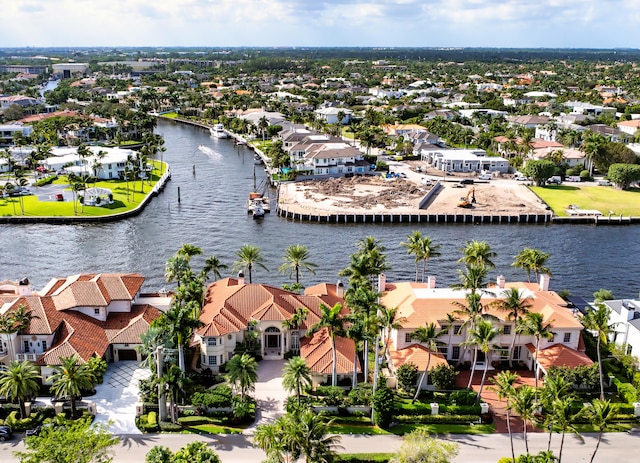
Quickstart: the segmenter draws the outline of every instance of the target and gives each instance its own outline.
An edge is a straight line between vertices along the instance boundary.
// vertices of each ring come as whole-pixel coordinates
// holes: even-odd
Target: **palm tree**
[[[514,258],[514,261],[511,266],[525,270],[527,274],[529,283],[531,281],[530,276],[532,270],[536,277],[536,281],[538,280],[541,273],[552,275],[552,274],[549,268],[545,266],[546,262],[550,257],[550,255],[539,250],[530,248],[525,248],[518,253]]]
[[[210,256],[205,259],[205,261],[202,273],[205,277],[204,280],[206,280],[210,272],[213,272],[214,281],[221,277],[221,270],[229,269],[227,265],[222,263],[220,259],[216,256]]]
[[[479,401],[482,393],[490,360],[490,354],[493,348],[492,341],[500,334],[500,330],[494,326],[489,320],[480,320],[476,326],[470,331],[469,336],[468,343],[474,346],[476,353],[475,357],[477,357],[477,351],[480,350],[485,355],[484,368],[477,400]]]
[[[368,367],[369,341],[373,339],[379,330],[379,323],[378,314],[382,306],[379,302],[379,293],[375,292],[367,285],[364,286],[359,285],[350,287],[346,294],[345,301],[351,312],[362,320],[364,330],[364,381],[368,382]]]
[[[258,127],[262,135],[262,139],[264,142],[265,138],[266,130],[269,128],[270,124],[268,119],[266,116],[262,116],[259,120],[258,123]]]
[[[596,310],[590,310],[583,316],[581,320],[585,328],[595,335],[597,343],[597,352],[599,372],[600,382],[600,401],[604,400],[604,382],[601,355],[601,343],[608,344],[610,334],[615,331],[615,324],[609,324],[610,309],[604,304],[600,302],[596,304]]]
[[[552,412],[552,423],[558,427],[561,433],[561,441],[558,456],[558,463],[561,463],[562,454],[564,442],[564,438],[567,431],[571,432],[580,437],[580,435],[575,426],[576,421],[579,419],[584,412],[584,409],[577,413],[573,411],[574,398],[570,396],[563,397],[553,401]]]
[[[301,450],[301,454],[305,456],[306,463],[327,463],[333,461],[341,436],[329,435],[330,427],[333,420],[327,421],[321,414],[317,414],[310,409],[306,409],[293,415],[293,422],[294,426],[288,431],[297,434],[297,439]]]
[[[352,388],[356,387],[357,383],[358,355],[360,347],[360,343],[371,335],[367,332],[368,328],[363,320],[355,314],[350,314],[348,317],[348,324],[345,333],[346,337],[354,341],[353,373],[352,374]],[[363,362],[368,362],[368,359],[364,359]],[[366,383],[367,378],[364,378]]]
[[[60,359],[62,365],[54,367],[55,372],[49,379],[52,385],[51,390],[56,397],[65,398],[70,398],[72,416],[76,416],[76,400],[80,395],[82,390],[91,390],[95,384],[95,378],[93,373],[89,368],[87,363],[81,363],[81,360],[76,353],[69,357],[64,357]]]
[[[398,329],[402,327],[402,321],[406,320],[403,318],[397,318],[399,308],[397,307],[391,308],[381,305],[378,316],[381,328],[384,332],[384,341],[383,354],[382,358],[386,360],[387,349],[391,338],[391,331],[394,329]]]
[[[529,453],[529,450],[527,436],[527,423],[533,423],[536,409],[538,405],[536,398],[536,391],[528,385],[522,385],[515,390],[515,394],[513,397],[512,405],[513,409],[521,418],[523,422],[523,436],[525,443],[526,453]]]
[[[510,422],[510,412],[512,407],[511,402],[516,392],[515,387],[513,386],[519,375],[508,370],[500,372],[490,380],[496,386],[492,388],[497,394],[499,401],[506,400],[506,420],[508,432],[510,440],[512,459],[513,463],[516,463],[513,441]]]
[[[464,256],[457,261],[469,266],[482,267],[488,269],[495,268],[495,265],[491,259],[496,257],[498,255],[491,250],[491,246],[485,241],[479,241],[473,240],[468,242],[463,250]]]
[[[184,372],[180,370],[180,368],[172,364],[168,371],[164,373],[159,380],[161,383],[161,390],[165,390],[168,392],[170,399],[170,412],[171,420],[174,424],[177,418],[176,407],[179,391],[184,390],[187,379]]]
[[[401,242],[400,245],[407,248],[407,253],[415,255],[415,269],[416,273],[415,277],[415,281],[418,282],[418,263],[422,261],[422,282],[424,282],[426,270],[426,263],[431,257],[435,257],[441,255],[438,251],[440,245],[433,244],[431,238],[427,236],[423,237],[421,231],[415,231],[410,235],[408,236],[406,242]]]
[[[188,257],[180,254],[176,254],[175,256],[168,258],[165,269],[165,278],[167,282],[177,281],[178,286],[181,286],[182,281],[184,277],[187,273],[191,271]]]
[[[184,348],[191,338],[193,331],[204,324],[192,315],[199,309],[197,301],[184,302],[174,298],[169,309],[165,312],[159,320],[157,326],[164,326],[170,334],[170,337],[178,349],[178,362],[180,370],[184,372],[186,370],[185,363]]]
[[[306,246],[302,245],[291,245],[286,248],[283,258],[284,262],[278,269],[279,272],[284,273],[288,272],[290,279],[294,273],[295,275],[296,284],[298,284],[302,269],[305,269],[315,275],[315,269],[318,265],[309,261],[309,252]]]
[[[18,400],[20,407],[21,418],[26,418],[26,414],[25,401],[37,394],[39,390],[41,377],[38,366],[28,361],[19,362],[15,361],[10,363],[6,369],[0,371],[0,395],[13,400]]]
[[[427,363],[418,383],[416,391],[412,403],[416,402],[424,382],[428,383],[428,375],[431,359],[431,352],[437,350],[438,345],[442,345],[443,343],[437,339],[446,331],[442,330],[438,330],[436,323],[432,322],[416,329],[410,333],[411,340],[418,340],[421,344],[426,344],[428,357]]]
[[[234,272],[246,268],[249,275],[249,283],[252,284],[252,271],[255,265],[267,271],[269,270],[262,264],[263,259],[261,251],[257,246],[249,245],[244,245],[235,253],[238,259],[234,264]]]
[[[236,354],[227,362],[227,371],[226,380],[234,386],[240,393],[242,397],[247,396],[249,392],[254,390],[255,384],[258,380],[257,369],[258,366],[256,360],[250,355],[245,353],[241,355]]]
[[[300,450],[296,444],[297,436],[292,432],[290,415],[284,415],[271,424],[258,426],[254,435],[253,441],[256,446],[265,452],[269,460],[268,461],[287,463],[291,463],[299,459],[300,454]]]
[[[13,351],[12,353],[13,344],[11,340],[11,335],[14,333],[19,333],[28,327],[31,320],[35,317],[29,309],[28,311],[24,304],[20,304],[16,310],[12,312],[8,312],[0,315],[0,334],[6,335],[6,342],[9,355],[9,358],[13,358]]]
[[[297,401],[298,405],[300,405],[300,398],[303,390],[312,385],[311,374],[311,370],[302,357],[292,357],[285,365],[283,372],[283,378],[282,383],[285,390],[296,393]]]
[[[551,441],[553,430],[553,426],[557,419],[553,415],[554,403],[556,400],[572,396],[570,393],[571,389],[571,384],[563,377],[558,375],[546,376],[541,393],[541,402],[547,411],[549,435],[547,451],[550,451],[551,447]]]
[[[540,340],[545,339],[549,340],[553,338],[555,334],[551,329],[551,322],[547,323],[544,323],[544,319],[541,313],[528,312],[521,320],[521,324],[515,328],[518,333],[527,335],[534,336],[535,340],[535,366],[535,381],[536,395],[537,393],[538,386],[539,368],[538,359]]]
[[[190,261],[191,257],[202,254],[202,249],[199,247],[188,243],[184,243],[176,253],[176,256],[181,256],[185,257],[187,261]]]
[[[337,352],[335,342],[335,336],[343,336],[344,332],[344,319],[340,313],[342,310],[342,305],[338,303],[331,307],[330,307],[321,302],[320,307],[321,313],[320,320],[308,328],[307,335],[310,336],[322,329],[327,329],[329,336],[333,355],[332,370],[332,386],[337,386]]]
[[[513,367],[513,353],[515,346],[517,331],[515,328],[522,316],[527,314],[531,305],[526,303],[526,299],[522,299],[518,288],[511,288],[503,292],[505,299],[495,301],[494,305],[500,310],[507,312],[507,320],[514,322],[514,326],[512,340],[509,350],[509,366]]]
[[[598,438],[596,446],[589,462],[593,463],[596,454],[599,448],[603,433],[614,422],[618,408],[608,400],[593,399],[591,406],[587,410],[587,415],[590,421],[598,430]]]

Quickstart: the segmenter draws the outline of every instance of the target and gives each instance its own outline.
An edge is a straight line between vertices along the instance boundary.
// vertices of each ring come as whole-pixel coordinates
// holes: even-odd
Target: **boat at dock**
[[[211,135],[216,138],[228,138],[228,133],[224,130],[224,125],[220,123],[216,123],[210,129]]]
[[[255,192],[251,192],[249,195],[247,210],[248,213],[252,213],[256,218],[256,214],[261,214],[263,217],[265,213],[270,213],[270,199],[262,193]]]

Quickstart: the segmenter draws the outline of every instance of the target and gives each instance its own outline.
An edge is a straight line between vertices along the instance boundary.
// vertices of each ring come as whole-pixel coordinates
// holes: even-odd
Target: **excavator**
[[[465,208],[471,208],[476,203],[475,192],[475,187],[472,187],[468,192],[466,196],[460,198],[460,200],[457,205],[458,207]]]

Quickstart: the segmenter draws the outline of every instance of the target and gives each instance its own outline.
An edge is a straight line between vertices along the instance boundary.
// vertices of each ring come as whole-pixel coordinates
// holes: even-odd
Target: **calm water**
[[[548,264],[554,275],[551,282],[552,290],[569,289],[573,294],[589,296],[599,288],[610,288],[617,297],[637,297],[640,290],[638,256],[640,252],[640,227],[571,226],[376,224],[323,224],[291,222],[272,214],[256,222],[246,213],[246,199],[254,184],[253,154],[245,147],[237,147],[229,140],[212,139],[206,131],[186,126],[160,121],[157,131],[165,137],[167,150],[162,157],[170,163],[173,178],[166,188],[138,217],[113,224],[74,226],[25,225],[0,225],[0,280],[28,277],[38,290],[51,278],[83,272],[138,272],[146,277],[145,290],[157,290],[167,286],[163,278],[165,261],[185,242],[200,246],[206,255],[218,255],[231,269],[236,251],[244,244],[257,245],[262,249],[269,272],[257,268],[253,281],[280,285],[290,280],[277,272],[285,248],[291,244],[304,244],[310,249],[312,260],[319,265],[316,275],[304,274],[303,283],[307,285],[338,279],[337,272],[346,265],[358,239],[368,235],[376,236],[387,248],[388,260],[392,268],[387,274],[389,280],[412,280],[414,276],[413,260],[399,244],[415,229],[419,229],[441,245],[441,255],[429,262],[429,273],[436,275],[439,286],[447,286],[457,281],[457,261],[464,243],[469,239],[487,240],[497,253],[497,269],[490,274],[491,279],[502,273],[509,279],[525,279],[524,273],[510,266],[514,256],[524,247],[535,247],[553,254]],[[255,182],[259,186],[265,175],[259,165]],[[201,265],[201,260],[195,259],[194,267]],[[178,204],[178,186],[182,202]]]

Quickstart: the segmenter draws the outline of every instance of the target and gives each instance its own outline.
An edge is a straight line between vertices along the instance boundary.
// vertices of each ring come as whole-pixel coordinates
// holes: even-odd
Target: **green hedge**
[[[205,416],[186,416],[178,418],[178,423],[184,426],[192,426],[204,424],[208,424],[212,422],[212,419]]]
[[[161,422],[159,423],[161,431],[166,432],[178,432],[182,430],[182,426],[179,424],[174,424],[170,422]]]
[[[36,181],[33,185],[37,187],[47,185],[52,183],[59,177],[56,175],[52,175],[45,178]]]
[[[355,463],[364,463],[368,462],[381,463],[387,463],[392,458],[393,454],[387,453],[374,454],[372,453],[365,453],[361,454],[339,454],[334,457],[334,462]]]
[[[441,423],[449,423],[454,424],[476,422],[480,420],[480,415],[396,415],[393,419],[401,423],[420,423],[424,424]]]

